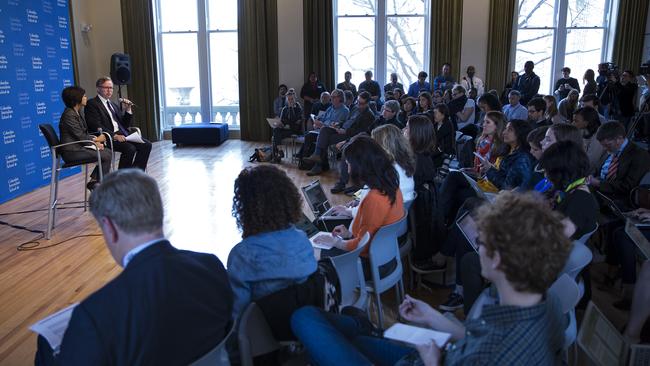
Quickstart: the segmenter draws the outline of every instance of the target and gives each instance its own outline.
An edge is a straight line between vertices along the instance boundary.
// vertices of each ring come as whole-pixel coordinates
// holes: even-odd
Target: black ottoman
[[[190,124],[172,127],[172,142],[176,144],[199,145],[219,145],[228,139],[228,125],[223,123],[203,123],[199,124]]]

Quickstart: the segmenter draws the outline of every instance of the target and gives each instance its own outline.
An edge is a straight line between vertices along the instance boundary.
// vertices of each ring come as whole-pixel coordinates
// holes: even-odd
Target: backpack
[[[464,168],[468,168],[473,166],[474,161],[474,157],[475,145],[474,140],[469,136],[461,136],[457,141],[457,157],[459,162],[459,166]]]
[[[249,157],[249,162],[268,162],[272,160],[273,156],[273,150],[271,146],[266,146],[268,147],[256,148],[254,153]]]

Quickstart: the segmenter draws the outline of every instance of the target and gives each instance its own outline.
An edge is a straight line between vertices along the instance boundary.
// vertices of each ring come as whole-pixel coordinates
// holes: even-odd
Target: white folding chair
[[[206,354],[196,361],[190,364],[190,366],[230,366],[230,363],[228,353],[226,349],[226,344],[228,340],[233,333],[237,325],[233,322],[232,326],[231,326],[229,331],[223,340],[214,348]]]
[[[352,306],[367,311],[367,294],[364,275],[361,261],[359,257],[360,252],[364,249],[370,239],[370,235],[367,231],[362,238],[357,248],[344,254],[328,258],[335,268],[338,278],[341,291],[341,301],[340,308],[347,306]]]

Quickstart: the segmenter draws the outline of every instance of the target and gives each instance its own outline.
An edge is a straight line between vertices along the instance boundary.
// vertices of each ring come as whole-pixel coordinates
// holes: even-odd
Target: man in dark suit
[[[639,184],[641,179],[650,169],[650,157],[646,151],[640,148],[632,142],[627,139],[625,129],[621,123],[615,121],[611,121],[601,125],[596,134],[596,138],[606,150],[607,154],[601,165],[601,168],[597,176],[588,177],[588,184],[602,193],[625,206],[630,206],[629,197],[631,190]]]
[[[144,143],[127,142],[125,137],[129,135],[128,128],[131,126],[132,114],[131,108],[133,104],[127,99],[122,100],[121,105],[124,109],[124,111],[116,104],[110,100],[113,93],[113,81],[108,77],[101,77],[96,81],[97,95],[95,98],[88,100],[85,110],[85,118],[91,131],[98,131],[101,127],[102,131],[110,133],[113,138],[113,150],[121,153],[118,169],[135,167],[145,170],[147,165],[152,146],[150,142],[143,139]]]
[[[224,339],[232,325],[231,318],[233,297],[226,272],[221,262],[213,255],[175,249],[164,237],[162,200],[155,180],[137,169],[126,169],[109,174],[90,197],[91,211],[101,229],[108,248],[115,261],[125,268],[121,274],[79,304],[74,310],[60,347],[60,351],[55,357],[46,339],[39,336],[36,364],[89,365],[187,365],[197,360],[210,351]]]

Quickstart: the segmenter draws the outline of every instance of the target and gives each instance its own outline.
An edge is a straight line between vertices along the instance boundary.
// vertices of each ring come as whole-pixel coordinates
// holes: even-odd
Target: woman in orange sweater
[[[386,152],[379,144],[369,137],[358,136],[344,151],[344,157],[348,164],[348,169],[352,180],[361,185],[365,185],[369,191],[360,202],[358,212],[350,225],[350,230],[342,225],[335,227],[331,236],[322,236],[316,239],[323,244],[332,245],[332,249],[321,252],[321,257],[335,256],[357,248],[361,238],[367,231],[372,237],[383,226],[394,223],[401,219],[404,214],[402,193],[399,189],[399,176]],[[368,246],[361,253],[362,258],[368,256]]]

